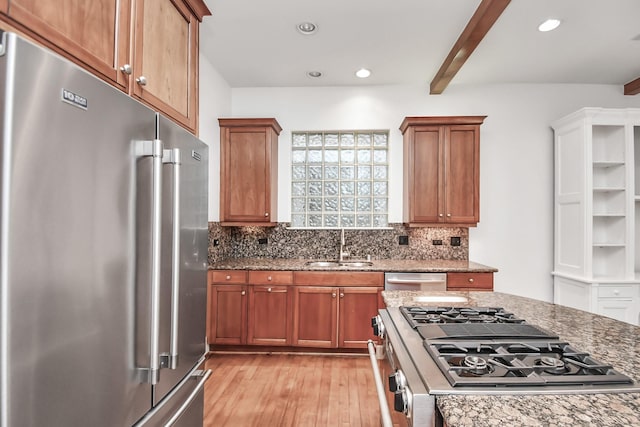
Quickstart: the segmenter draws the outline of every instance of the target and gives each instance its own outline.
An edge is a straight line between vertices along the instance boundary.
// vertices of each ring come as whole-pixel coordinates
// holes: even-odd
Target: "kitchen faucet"
[[[345,258],[350,256],[350,253],[345,251],[345,239],[344,228],[341,229],[340,242],[339,262],[341,262],[345,260]]]

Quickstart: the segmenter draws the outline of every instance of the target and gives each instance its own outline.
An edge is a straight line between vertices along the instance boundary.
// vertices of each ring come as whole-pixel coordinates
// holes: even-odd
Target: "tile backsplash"
[[[336,229],[325,230],[289,229],[290,223],[279,223],[274,227],[222,227],[218,222],[209,222],[209,249],[208,254],[209,264],[228,258],[284,258],[325,260],[338,258],[340,245],[340,230]],[[373,230],[345,229],[345,247],[353,259],[365,259],[369,254],[372,259],[433,259],[468,260],[468,228],[410,228],[400,224],[389,224],[390,229]],[[460,246],[451,246],[451,237],[460,237]],[[408,236],[408,245],[399,245],[400,236]],[[434,246],[434,240],[443,243]]]

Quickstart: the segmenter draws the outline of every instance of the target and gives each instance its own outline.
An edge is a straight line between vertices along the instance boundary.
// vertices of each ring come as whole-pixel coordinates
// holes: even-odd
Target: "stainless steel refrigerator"
[[[203,370],[205,342],[207,249],[207,197],[208,147],[197,138],[150,109],[60,57],[11,33],[3,33],[0,57],[0,126],[2,141],[0,159],[0,427],[176,425],[189,427],[202,425],[203,385],[210,372]]]

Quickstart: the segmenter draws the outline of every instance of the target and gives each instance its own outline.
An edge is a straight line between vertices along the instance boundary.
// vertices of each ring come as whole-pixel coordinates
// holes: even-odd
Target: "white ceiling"
[[[213,15],[204,18],[200,34],[200,51],[232,87],[277,87],[414,84],[428,86],[477,7],[479,0],[205,0]],[[624,84],[640,76],[640,0],[513,0],[450,84],[531,83],[553,83]],[[549,33],[538,33],[537,27],[546,17],[559,17],[563,22],[559,28]],[[300,35],[295,26],[304,21],[314,22],[319,30],[313,35]],[[356,78],[353,73],[362,66],[371,69],[373,74],[367,79]],[[322,71],[322,78],[312,79],[305,74],[313,70]]]

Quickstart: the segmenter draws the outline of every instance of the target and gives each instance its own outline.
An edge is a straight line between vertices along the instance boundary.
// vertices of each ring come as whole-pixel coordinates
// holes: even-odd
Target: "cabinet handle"
[[[340,293],[340,298],[344,298],[344,293]]]
[[[272,281],[272,276],[268,276],[267,280],[270,281]]]
[[[269,213],[267,211],[264,215],[265,217],[269,217]]]
[[[226,277],[226,280],[230,280],[231,278],[230,274],[229,276],[228,274]]]
[[[336,297],[336,293],[334,291],[332,294],[332,298],[335,298]]]
[[[141,76],[137,78],[136,77],[136,82],[141,86],[145,86],[147,85],[147,81],[146,77],[142,76]]]
[[[615,289],[613,293],[615,294],[613,295],[619,295],[619,290]]]
[[[244,296],[246,293],[246,291],[241,291],[241,295]]]
[[[473,278],[469,278],[468,281],[469,283],[473,283],[474,281],[474,279]]]
[[[120,71],[125,74],[130,75],[132,74],[132,68],[130,64],[124,64],[121,68],[120,66]]]
[[[268,292],[272,292],[272,288],[270,286],[267,290]]]
[[[439,217],[443,217],[444,216],[441,212],[441,214],[439,214]]]
[[[451,214],[449,213],[448,212],[447,217],[451,217]]]

